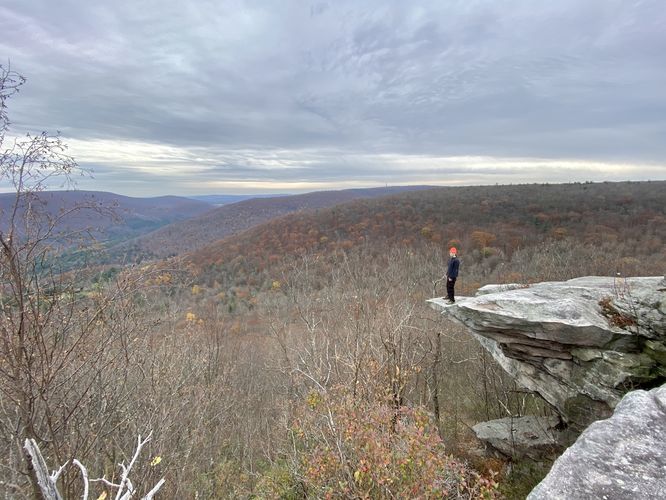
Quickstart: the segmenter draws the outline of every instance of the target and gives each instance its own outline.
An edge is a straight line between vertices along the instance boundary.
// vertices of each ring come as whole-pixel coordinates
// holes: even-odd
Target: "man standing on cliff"
[[[447,302],[452,305],[455,301],[454,294],[454,288],[456,280],[458,276],[460,262],[457,256],[457,250],[455,247],[451,247],[449,252],[450,258],[448,264],[446,276],[447,280]]]

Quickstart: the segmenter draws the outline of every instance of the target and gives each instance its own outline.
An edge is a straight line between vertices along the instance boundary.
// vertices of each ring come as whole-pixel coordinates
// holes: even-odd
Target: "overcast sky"
[[[210,0],[1,0],[0,5],[0,61],[29,78],[21,93],[8,102],[13,133],[60,129],[80,165],[94,169],[94,178],[79,180],[79,187],[131,195],[286,192],[402,184],[435,184],[440,185],[619,180],[666,179],[666,5],[663,0],[454,1],[356,0],[315,1],[303,0],[242,1]]]

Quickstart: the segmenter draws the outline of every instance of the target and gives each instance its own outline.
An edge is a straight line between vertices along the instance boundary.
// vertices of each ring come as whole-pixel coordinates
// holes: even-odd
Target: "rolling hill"
[[[432,189],[426,186],[398,186],[392,187],[316,192],[306,194],[268,198],[255,198],[218,207],[197,216],[165,226],[154,231],[108,249],[108,262],[134,262],[146,259],[165,258],[192,251],[231,235],[238,233],[281,216],[296,212],[320,209],[359,199],[370,199],[403,192]]]
[[[150,198],[141,198],[129,197],[107,192],[81,191],[45,191],[34,194],[29,200],[22,197],[18,205],[17,220],[21,220],[28,206],[39,217],[46,219],[53,219],[67,213],[62,222],[66,231],[79,231],[87,229],[97,238],[104,240],[123,240],[155,229],[166,224],[196,216],[211,209],[210,203],[174,196],[166,196]],[[1,193],[0,198],[0,227],[7,227],[16,199],[15,193]]]
[[[209,203],[212,205],[217,206],[240,202],[246,200],[256,198],[272,198],[282,196],[290,196],[286,194],[268,194],[246,195],[223,195],[200,195],[188,196],[188,198]]]
[[[187,255],[187,262],[208,286],[230,287],[236,285],[265,286],[275,276],[280,276],[280,266],[294,256],[306,253],[322,257],[364,246],[371,256],[381,254],[390,247],[398,246],[417,249],[425,245],[438,245],[445,248],[455,243],[468,263],[482,261],[507,262],[515,252],[545,241],[569,239],[579,245],[589,245],[601,252],[608,251],[620,256],[638,272],[662,272],[666,257],[666,181],[592,184],[489,186],[439,188],[417,192],[407,192],[377,199],[356,200],[333,207],[287,215],[211,244]]]

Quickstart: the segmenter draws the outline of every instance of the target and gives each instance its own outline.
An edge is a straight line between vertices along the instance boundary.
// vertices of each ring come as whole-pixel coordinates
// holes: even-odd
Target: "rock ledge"
[[[526,388],[538,393],[555,408],[565,422],[578,434],[592,422],[609,416],[624,394],[632,388],[652,388],[666,382],[666,288],[662,277],[613,278],[609,277],[584,277],[561,282],[547,282],[530,285],[491,285],[481,288],[475,297],[460,297],[455,304],[449,305],[441,299],[430,299],[430,304],[444,315],[464,323],[507,372]]]

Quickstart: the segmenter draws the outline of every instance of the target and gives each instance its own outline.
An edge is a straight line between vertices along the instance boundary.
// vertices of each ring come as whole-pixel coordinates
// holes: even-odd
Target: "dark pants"
[[[447,298],[452,301],[454,301],[454,288],[456,280],[456,278],[452,278],[452,279],[447,278],[447,287],[446,285],[447,291]]]

